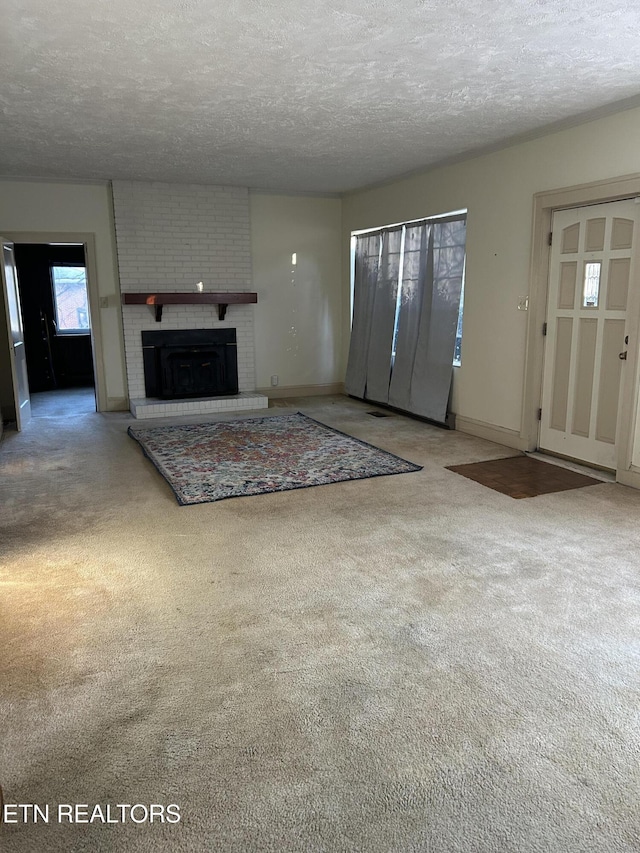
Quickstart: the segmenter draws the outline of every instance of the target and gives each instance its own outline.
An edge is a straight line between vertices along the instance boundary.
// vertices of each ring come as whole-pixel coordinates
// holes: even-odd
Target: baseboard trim
[[[290,386],[281,386],[261,388],[256,389],[257,393],[263,394],[271,398],[281,398],[305,396],[316,396],[336,394],[344,394],[344,383],[343,382],[333,383],[310,385]]]
[[[107,402],[106,411],[129,411],[129,401],[127,397],[108,397]]]
[[[526,440],[521,437],[518,431],[491,424],[463,416],[455,415],[455,429],[464,433],[468,434],[505,446],[523,451],[528,449]]]
[[[616,473],[616,482],[635,489],[640,489],[640,471],[626,470],[618,470]]]

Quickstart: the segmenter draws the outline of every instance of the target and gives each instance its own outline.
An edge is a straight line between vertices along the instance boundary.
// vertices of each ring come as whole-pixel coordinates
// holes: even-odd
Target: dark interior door
[[[21,299],[29,382],[31,390],[36,392],[78,386],[94,386],[92,346],[90,331],[68,332],[58,328],[51,268],[60,266],[85,267],[84,247],[80,245],[15,244],[15,255]]]

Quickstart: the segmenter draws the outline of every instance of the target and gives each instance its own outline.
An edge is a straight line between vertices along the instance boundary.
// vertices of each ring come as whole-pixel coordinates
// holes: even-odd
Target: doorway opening
[[[595,467],[615,471],[617,434],[623,361],[627,360],[629,335],[627,327],[637,205],[632,199],[567,209],[554,213],[547,310],[545,352],[539,445],[542,450],[582,461]]]
[[[520,448],[531,453],[540,447],[555,454],[614,471],[616,481],[640,489],[640,266],[637,262],[637,249],[640,230],[640,210],[635,201],[640,195],[640,174],[535,193],[522,423]],[[571,447],[550,447],[549,435],[562,439],[563,430]],[[612,203],[629,205],[636,210],[622,212],[605,210]],[[565,216],[575,215],[575,221],[560,221]],[[597,451],[595,456],[587,445],[590,440]],[[597,458],[609,450],[609,459]],[[544,418],[549,422],[545,433]]]
[[[96,411],[94,360],[87,280],[87,262],[84,243],[23,243],[15,242],[14,249],[23,324],[28,380],[34,417],[70,416]]]

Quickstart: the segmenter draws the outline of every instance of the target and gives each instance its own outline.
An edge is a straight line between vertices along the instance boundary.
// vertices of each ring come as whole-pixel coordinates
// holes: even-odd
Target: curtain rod
[[[417,226],[426,223],[434,223],[434,224],[466,220],[468,211],[464,210],[442,215],[422,218],[405,222],[391,224],[387,226],[380,226],[369,229],[356,230],[351,232],[351,237],[367,236],[371,236],[377,233],[388,233],[400,230],[405,227]]]

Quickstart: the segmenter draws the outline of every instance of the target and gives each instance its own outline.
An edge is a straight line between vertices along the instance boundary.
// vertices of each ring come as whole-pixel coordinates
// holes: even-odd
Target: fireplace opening
[[[146,397],[169,399],[231,395],[238,393],[236,329],[207,330],[180,330],[142,331],[142,340]]]

